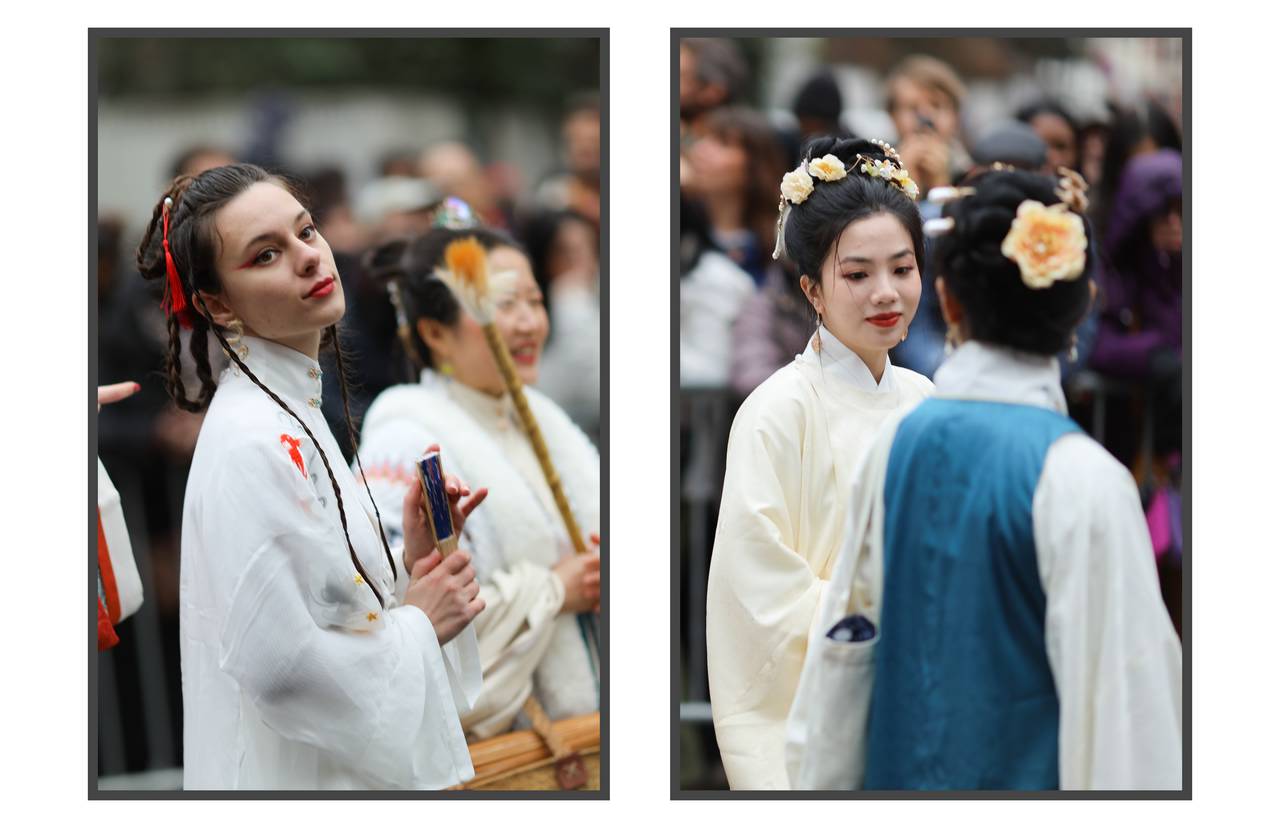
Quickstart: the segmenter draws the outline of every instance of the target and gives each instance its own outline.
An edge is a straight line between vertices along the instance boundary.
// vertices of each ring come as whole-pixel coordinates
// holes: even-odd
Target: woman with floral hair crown
[[[799,678],[811,626],[842,539],[851,473],[881,422],[897,411],[916,405],[932,391],[927,378],[889,364],[888,351],[904,339],[918,304],[921,286],[919,265],[924,247],[921,219],[914,202],[918,190],[893,149],[880,142],[827,138],[812,141],[799,168],[783,176],[776,256],[787,255],[801,272],[800,285],[817,316],[817,329],[805,351],[754,389],[736,414],[729,438],[725,479],[708,583],[707,638],[709,684],[717,739],[729,783],[734,789],[785,789],[784,724]]]
[[[1127,470],[1068,419],[1055,354],[1068,347],[1092,300],[1083,180],[1064,168],[1057,179],[1027,172],[991,171],[959,191],[927,229],[936,236],[936,281],[953,351],[936,373],[936,396],[885,424],[853,480],[846,537],[810,637],[808,654],[788,724],[788,767],[794,787],[808,789],[1179,789],[1181,785],[1181,649],[1159,591],[1150,540],[1135,483]]]

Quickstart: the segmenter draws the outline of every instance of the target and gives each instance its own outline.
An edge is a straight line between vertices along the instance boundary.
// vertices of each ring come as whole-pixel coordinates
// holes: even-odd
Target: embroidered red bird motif
[[[299,449],[300,444],[300,440],[288,434],[280,434],[280,440],[281,444],[287,446],[287,450],[291,459],[306,480],[306,473],[302,456]]]

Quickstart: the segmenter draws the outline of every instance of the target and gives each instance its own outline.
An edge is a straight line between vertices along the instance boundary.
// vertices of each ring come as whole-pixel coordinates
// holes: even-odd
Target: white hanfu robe
[[[1057,439],[1047,452],[1031,506],[1037,568],[1046,598],[1045,645],[1059,700],[1059,787],[1064,790],[1176,790],[1182,787],[1181,646],[1160,596],[1150,535],[1131,473],[1089,436],[1075,431]],[[839,686],[863,674],[851,652],[872,642],[835,642],[824,634],[854,607],[879,627],[883,574],[884,483],[897,425],[903,414],[884,427],[855,476],[850,509],[861,518],[852,522],[813,630],[801,682],[788,723],[788,767],[796,789],[852,787],[861,780],[869,687]],[[961,346],[935,374],[937,396],[1032,405],[1067,413],[1057,361],[972,341]]]
[[[318,363],[294,349],[253,337],[244,337],[249,369],[305,421],[325,451],[341,491],[351,541],[366,573],[387,603],[382,606],[351,561],[331,483],[317,449],[298,423],[234,366],[224,371],[201,430],[187,484],[183,522],[180,604],[184,729],[184,786],[188,789],[440,789],[472,778],[473,772],[459,717],[478,694],[480,680],[474,633],[467,628],[442,649],[427,615],[415,606],[400,604],[408,584],[399,549],[392,548],[395,572],[387,561],[364,489],[351,475],[320,411],[321,375]]]
[[[812,346],[757,387],[738,410],[730,433],[724,485],[708,583],[707,614],[708,677],[716,736],[730,786],[735,789],[788,789],[784,758],[784,726],[799,679],[811,625],[843,536],[851,473],[882,422],[895,412],[913,407],[932,392],[928,378],[887,363],[879,384],[860,358],[822,328],[820,349]]]
[[[565,589],[551,567],[574,551],[532,446],[507,395],[496,397],[424,370],[419,384],[395,386],[381,393],[364,416],[360,456],[390,537],[401,533],[398,507],[409,487],[419,487],[414,461],[432,442],[440,444],[445,471],[457,475],[474,488],[487,487],[490,495],[467,519],[460,545],[471,551],[486,608],[473,623],[479,640],[484,686],[479,699],[463,721],[469,738],[486,738],[526,724],[519,712],[532,692],[553,720],[591,712],[599,708],[598,643],[593,640],[595,619],[560,613]],[[598,531],[600,516],[599,452],[559,406],[534,388],[524,388],[582,532]]]

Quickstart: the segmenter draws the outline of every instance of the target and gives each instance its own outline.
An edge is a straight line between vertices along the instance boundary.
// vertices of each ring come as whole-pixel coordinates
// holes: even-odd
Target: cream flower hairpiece
[[[1048,207],[1038,201],[1025,200],[1019,206],[1009,231],[1001,245],[1001,254],[1018,264],[1022,280],[1031,289],[1042,289],[1050,287],[1057,281],[1072,281],[1080,277],[1084,271],[1088,244],[1083,219],[1063,201]]]
[[[775,260],[780,258],[785,249],[784,236],[785,223],[791,206],[802,204],[814,191],[815,181],[834,182],[846,178],[851,169],[856,169],[870,177],[883,179],[914,200],[919,197],[919,188],[901,165],[901,160],[896,150],[886,142],[871,138],[870,142],[880,147],[888,157],[884,160],[870,159],[860,154],[856,156],[852,167],[847,167],[840,158],[832,154],[827,154],[820,158],[810,160],[784,175],[781,184],[775,248],[772,256]]]
[[[910,177],[906,169],[890,159],[881,160],[871,159],[859,154],[855,160],[861,162],[858,169],[865,174],[874,178],[880,178],[897,187],[909,197],[914,200],[919,196],[919,187]]]

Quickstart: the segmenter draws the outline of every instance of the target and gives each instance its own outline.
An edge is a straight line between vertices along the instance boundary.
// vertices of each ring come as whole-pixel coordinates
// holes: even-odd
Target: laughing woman
[[[919,266],[924,249],[921,219],[913,200],[918,191],[892,148],[882,143],[824,138],[811,143],[802,167],[784,176],[779,246],[801,271],[801,286],[818,316],[818,329],[805,352],[761,384],[740,407],[730,433],[724,486],[709,576],[707,611],[708,671],[716,735],[729,783],[735,789],[787,789],[784,759],[784,724],[799,678],[809,632],[843,533],[851,473],[880,423],[896,411],[915,405],[931,393],[928,379],[890,364],[887,352],[905,338],[922,290]]]
[[[497,331],[507,345],[579,526],[594,531],[600,520],[599,459],[597,450],[561,408],[534,389],[549,320],[527,256],[509,235],[474,223],[465,205],[451,198],[436,217],[441,226],[413,240],[386,244],[372,255],[375,275],[388,280],[400,318],[402,339],[419,374],[418,382],[393,387],[381,393],[367,412],[361,439],[374,498],[387,511],[417,487],[413,454],[431,442],[441,444],[443,465],[469,479],[484,479],[489,486],[487,504],[469,518],[462,537],[474,554],[486,611],[476,622],[484,680],[483,693],[463,722],[469,738],[485,738],[528,724],[521,709],[531,694],[554,720],[599,710],[598,608],[600,597],[599,551],[575,555],[532,443],[522,425],[482,329],[435,274],[450,242],[473,237],[487,252]],[[387,526],[394,538],[401,529],[392,519]]]
[[[336,342],[336,325],[346,309],[343,288],[329,247],[287,182],[251,165],[230,165],[176,180],[157,205],[137,255],[141,274],[164,282],[170,341],[166,367],[168,389],[180,408],[207,411],[193,457],[183,511],[180,609],[184,726],[184,787],[188,789],[443,789],[473,776],[459,717],[480,690],[471,622],[483,607],[466,552],[443,559],[433,546],[418,500],[408,496],[393,506],[405,524],[402,550],[388,547],[376,508],[346,466],[320,412],[319,350]],[[190,352],[201,386],[193,399],[182,381],[182,328],[191,328]],[[233,363],[214,381],[206,345],[211,331]],[[453,499],[456,520],[472,506]],[[465,488],[454,478],[448,485],[460,496]]]

